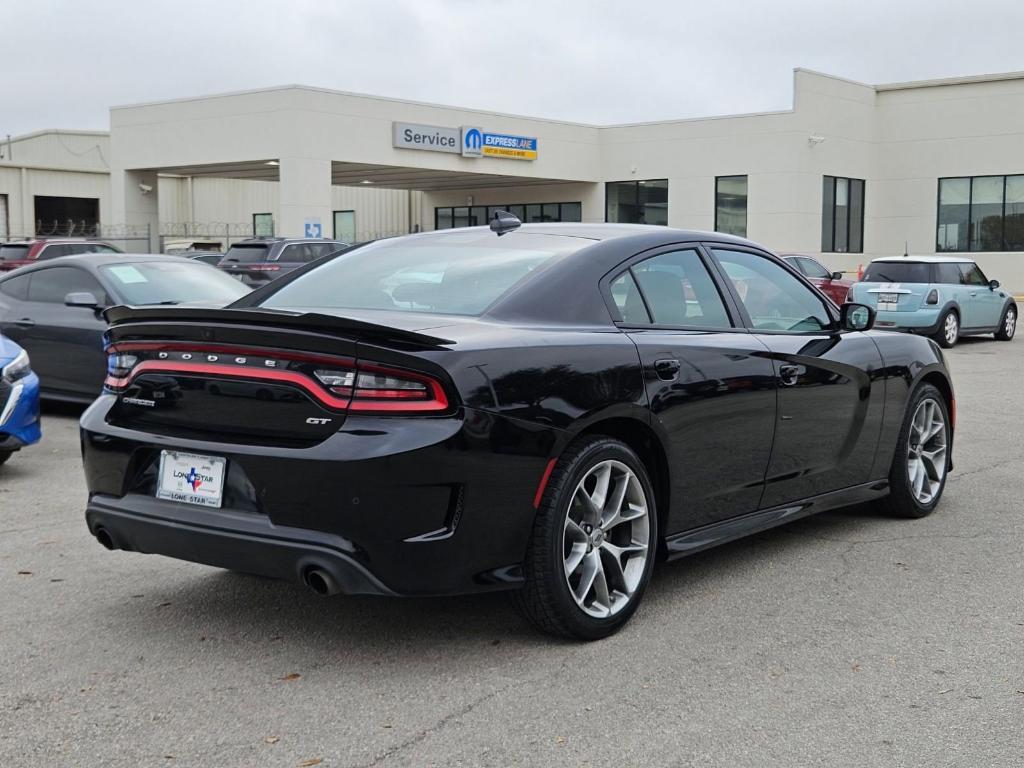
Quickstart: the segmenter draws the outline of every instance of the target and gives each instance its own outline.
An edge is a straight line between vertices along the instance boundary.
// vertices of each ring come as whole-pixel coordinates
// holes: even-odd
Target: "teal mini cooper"
[[[993,334],[997,340],[1010,341],[1015,333],[1018,311],[1012,295],[1001,289],[998,280],[988,280],[974,261],[965,257],[943,256],[905,256],[875,259],[870,263],[861,280],[850,288],[847,300],[875,308],[877,313],[875,328],[915,333],[932,337],[941,347],[953,347],[961,335]]]

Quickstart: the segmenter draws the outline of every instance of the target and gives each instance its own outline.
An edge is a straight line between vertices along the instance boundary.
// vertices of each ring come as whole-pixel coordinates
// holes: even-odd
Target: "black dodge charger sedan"
[[[302,582],[316,592],[430,595],[508,589],[524,615],[544,631],[584,639],[605,637],[628,621],[641,599],[656,559],[679,557],[824,510],[872,500],[894,515],[921,518],[937,507],[951,463],[955,399],[941,351],[928,338],[871,331],[873,310],[854,303],[838,309],[791,267],[750,241],[717,234],[635,225],[525,224],[501,213],[489,227],[426,233],[365,244],[297,271],[221,309],[119,307],[108,310],[108,372],[104,392],[82,416],[88,529],[107,548],[151,553]]]

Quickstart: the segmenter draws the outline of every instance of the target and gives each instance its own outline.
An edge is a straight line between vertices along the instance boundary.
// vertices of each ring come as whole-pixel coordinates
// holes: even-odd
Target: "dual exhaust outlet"
[[[311,591],[320,596],[331,596],[341,593],[342,589],[338,581],[330,571],[322,567],[313,565],[304,569],[301,574],[301,582]],[[94,529],[93,534],[99,544],[108,550],[121,549],[115,538],[105,526],[98,526]]]

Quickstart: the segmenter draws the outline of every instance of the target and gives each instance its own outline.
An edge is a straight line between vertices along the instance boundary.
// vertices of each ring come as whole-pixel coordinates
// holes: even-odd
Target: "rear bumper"
[[[151,498],[132,495],[119,499],[97,495],[90,499],[86,512],[87,527],[105,546],[126,551],[161,554],[183,560],[285,580],[301,581],[314,569],[328,572],[343,593],[387,595],[395,594],[352,557],[352,544],[340,537],[320,532],[275,525],[267,518],[221,510],[194,509],[182,504],[171,504]]]
[[[310,567],[329,571],[344,592],[409,595],[448,595],[516,587],[523,581],[520,568],[534,520],[533,498],[560,431],[467,408],[453,417],[421,419],[347,416],[342,429],[313,447],[297,448],[221,443],[168,437],[110,425],[104,420],[115,398],[104,394],[82,416],[82,449],[89,495],[86,518],[91,533],[107,532],[114,548],[154,554],[290,580],[301,580]],[[157,468],[164,448],[226,458],[223,509],[204,508],[156,498]]]
[[[880,330],[902,331],[926,335],[937,333],[942,314],[942,309],[937,308],[910,312],[888,311],[876,311],[875,327]]]

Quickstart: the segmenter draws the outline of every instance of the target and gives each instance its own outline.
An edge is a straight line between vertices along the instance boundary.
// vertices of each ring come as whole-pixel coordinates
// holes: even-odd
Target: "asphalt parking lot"
[[[1024,399],[1017,388],[1024,365],[1024,340],[1009,344],[967,339],[949,354],[959,401],[955,469],[938,512],[923,521],[893,521],[861,508],[825,515],[660,568],[637,616],[618,636],[589,646],[551,640],[532,631],[499,596],[426,600],[316,597],[297,587],[156,557],[105,551],[86,532],[75,410],[48,411],[43,443],[14,457],[0,474],[0,766],[449,766],[453,765],[838,766],[1010,766],[1024,759],[1024,530],[1019,500],[1024,496]]]

